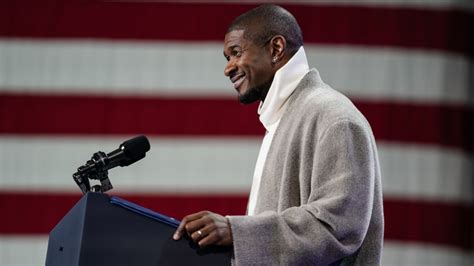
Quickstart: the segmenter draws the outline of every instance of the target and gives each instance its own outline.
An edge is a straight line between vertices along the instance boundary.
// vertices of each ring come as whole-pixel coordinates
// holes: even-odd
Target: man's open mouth
[[[241,73],[243,74],[238,74],[233,77],[232,76],[231,82],[232,82],[235,89],[237,89],[242,84],[246,77],[245,74]]]

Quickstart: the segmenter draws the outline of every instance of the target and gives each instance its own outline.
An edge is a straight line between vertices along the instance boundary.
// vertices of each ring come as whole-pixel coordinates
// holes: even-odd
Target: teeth
[[[239,78],[239,79],[234,82],[233,83],[234,88],[237,88],[241,85],[245,78],[245,75]]]

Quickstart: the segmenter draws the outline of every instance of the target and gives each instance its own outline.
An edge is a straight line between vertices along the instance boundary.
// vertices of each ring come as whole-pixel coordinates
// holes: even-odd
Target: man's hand
[[[211,245],[230,246],[233,242],[229,221],[225,217],[218,214],[207,211],[201,211],[184,217],[174,235],[173,236],[173,240],[179,240],[185,232],[191,237],[193,241],[201,247],[205,247]]]

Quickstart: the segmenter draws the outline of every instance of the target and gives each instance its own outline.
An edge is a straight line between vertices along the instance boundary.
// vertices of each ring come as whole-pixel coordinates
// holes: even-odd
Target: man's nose
[[[232,59],[228,61],[225,67],[224,71],[224,75],[226,76],[230,76],[231,73],[236,70],[236,68],[235,63],[233,59]]]

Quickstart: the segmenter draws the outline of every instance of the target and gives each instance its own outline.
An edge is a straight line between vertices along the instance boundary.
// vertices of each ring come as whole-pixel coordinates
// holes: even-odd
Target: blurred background
[[[264,131],[258,120],[257,105],[244,106],[238,103],[230,81],[223,74],[225,60],[222,54],[225,30],[233,18],[257,5],[257,1],[135,1],[61,0],[0,0],[0,265],[43,265],[46,257],[48,233],[82,196],[71,175],[97,151],[110,152],[126,139],[139,134],[147,134],[152,146],[145,159],[125,168],[115,168],[108,172],[114,188],[110,193],[179,219],[189,213],[205,209],[228,215],[244,215],[256,158]],[[350,97],[372,124],[377,143],[381,163],[386,225],[383,265],[473,265],[473,191],[473,123],[474,0],[384,0],[310,1],[276,1],[292,12],[301,25],[310,66],[318,68],[324,81]]]

